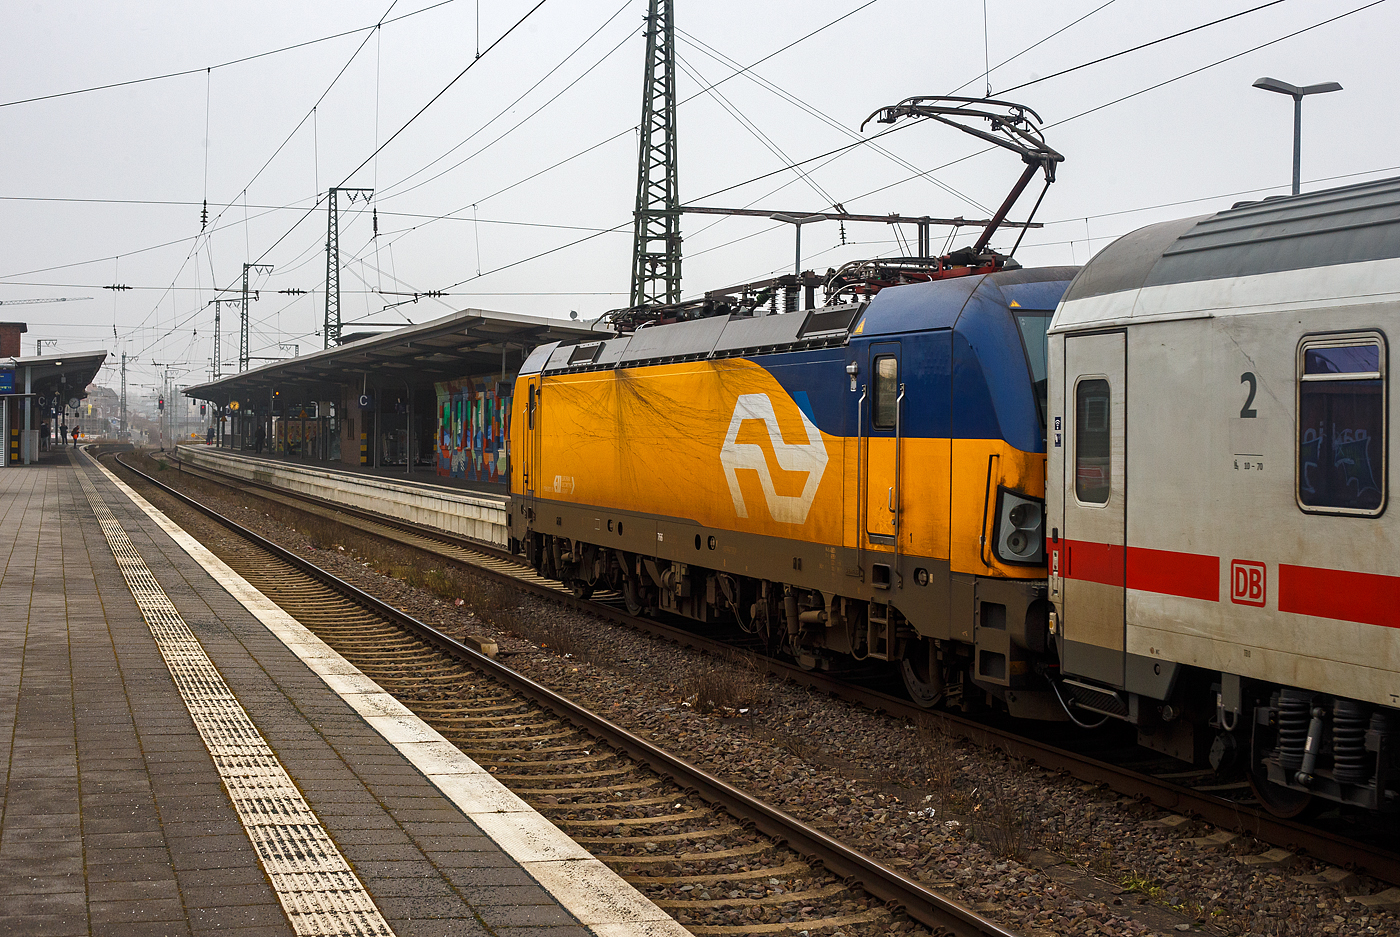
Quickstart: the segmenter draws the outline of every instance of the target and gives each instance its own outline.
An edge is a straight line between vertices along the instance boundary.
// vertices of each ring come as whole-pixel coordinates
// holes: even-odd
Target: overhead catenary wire
[[[794,95],[750,69],[743,70],[743,77],[763,88],[851,138],[864,141],[871,150],[905,168],[917,172],[921,171],[917,166],[890,150],[862,136],[860,132]],[[678,27],[677,32],[684,42],[694,47],[727,67],[739,69],[739,65],[733,59]],[[990,213],[991,209],[965,193],[938,179],[926,175],[927,181],[956,198],[960,199],[980,211]],[[711,227],[726,219],[721,218],[706,227]]]
[[[438,216],[438,220],[452,217],[479,203],[498,196],[516,187],[532,180],[606,144],[630,135],[638,129],[635,125],[560,161],[551,165],[471,203]],[[770,53],[714,83],[717,86],[825,31],[875,4],[879,0],[868,1],[789,42]],[[544,256],[593,239],[595,234],[558,247],[549,249],[537,255],[479,274],[483,276]],[[678,102],[682,105],[706,92],[706,87]],[[601,234],[617,232],[626,226],[620,226],[597,232]],[[851,145],[863,145],[866,139]]]
[[[1084,14],[1067,24],[1005,59],[989,69],[990,72],[994,72],[1031,51],[1081,23],[1113,4],[1117,0],[1106,0],[1106,2]],[[977,78],[972,78],[952,90],[949,94],[956,94],[974,82]]]
[[[824,206],[834,206],[835,200],[811,176],[799,166],[793,164],[790,156],[767,134],[750,119],[721,92],[711,85],[706,92],[746,131],[772,153],[787,164],[792,165],[799,178],[809,186],[824,202]],[[699,73],[684,57],[676,54],[676,63],[686,75],[700,85],[705,85],[706,81]]]
[[[311,108],[303,117],[283,141],[253,175],[251,179],[242,187],[242,196],[245,208],[245,238],[247,235],[246,200],[248,188],[261,176],[306,122],[307,118],[313,118],[317,108],[339,81],[366,45],[369,39],[397,5],[398,0],[392,0],[376,27],[371,27],[362,41]],[[196,242],[181,264],[172,280],[172,284],[176,282],[198,249],[198,242]],[[320,195],[318,190],[316,202],[312,210],[320,203]],[[159,298],[151,313],[158,309],[160,300]],[[251,254],[250,244],[245,254]],[[214,220],[222,217],[223,211]]]
[[[346,175],[340,184],[345,185],[379,153],[401,134],[461,79],[480,59],[473,60],[417,111],[393,134],[377,147],[359,164]],[[482,52],[482,58],[486,56],[543,6],[549,0],[538,0],[537,3]],[[319,205],[319,193],[318,203],[299,218],[280,236],[258,256],[254,263],[260,263],[313,213]]]
[[[465,219],[455,218],[448,219],[448,216],[430,216],[436,218],[440,217],[444,218],[448,220],[463,220]],[[1109,102],[1106,104],[1098,106],[1101,108],[1105,107],[1118,102]],[[615,230],[613,229],[602,229],[596,233],[604,233],[609,230]],[[1144,89],[1141,91],[1135,93],[1137,94],[1146,93],[1147,90],[1153,90],[1151,89]],[[478,274],[481,274],[481,267],[479,263],[477,265],[477,270]],[[488,222],[481,218],[480,223],[484,224]],[[476,219],[469,219],[472,220],[474,225],[476,224]],[[487,271],[487,274],[482,275],[488,275],[492,271]],[[477,204],[474,201],[473,205]],[[1342,15],[1348,15],[1347,13]],[[565,249],[561,247],[560,249]],[[1364,9],[1365,7],[1361,8]],[[280,267],[279,270],[280,273]],[[1370,4],[1373,5],[1375,4]],[[1075,115],[1078,116],[1080,115]],[[1075,219],[1078,220],[1080,219]],[[1029,246],[1031,245],[1026,245]]]
[[[1375,0],[1342,14],[1331,17],[1285,35],[1200,67],[1148,87],[1086,110],[1070,117],[1045,126],[1049,127],[1061,125],[1070,121],[1148,92],[1250,53],[1336,21],[1345,17],[1385,2],[1385,0]],[[479,275],[485,276],[564,250],[593,239],[600,234],[595,234],[530,256]],[[753,178],[742,183],[719,190],[702,197],[707,198],[782,172],[787,171],[791,167],[786,167]],[[948,162],[930,171],[937,171],[988,151],[990,147]],[[854,143],[802,161],[804,163],[845,151],[859,145]],[[874,139],[911,124],[901,124],[876,134],[870,139]],[[910,180],[906,179],[888,186],[884,186],[857,197],[864,197]],[[470,277],[453,284],[450,289],[480,277]],[[616,231],[624,229],[627,225],[621,225],[608,231]],[[855,199],[846,199],[842,201],[852,201]]]
[[[1386,0],[1373,0],[1351,10],[1327,18],[1183,73],[1046,125],[1046,129],[1064,124],[1139,96],[1262,49],[1287,40],[1379,5]],[[910,176],[842,201],[851,202],[906,183],[918,176]],[[996,147],[986,147],[944,163],[930,171],[938,171],[993,150]],[[726,246],[779,229],[781,224],[736,239],[721,246]],[[733,189],[775,174],[771,172],[728,188]],[[694,257],[716,248],[690,254]]]
[[[1059,120],[1044,125],[1044,129],[1054,128],[1140,96],[1263,49],[1380,5],[1387,0],[1372,0],[1363,5],[1314,23],[1195,68]],[[992,151],[996,147],[986,147],[948,161],[936,167],[931,171],[938,171]],[[907,183],[918,177],[910,176],[865,192],[845,201],[854,201]],[[915,124],[909,123],[900,126],[911,126]]]
[[[414,186],[401,192],[395,190],[422,173],[427,171],[465,145],[515,108],[523,100],[536,90],[570,61],[635,1],[625,0],[623,4],[605,21],[539,79],[471,133],[456,143],[445,152],[405,177],[383,187],[384,194],[401,195],[419,186]],[[560,91],[554,94],[545,106],[556,101],[596,67],[606,60],[632,37],[631,31],[615,46],[584,73]],[[539,113],[541,107],[520,121],[517,126],[531,119]],[[466,159],[471,159],[485,150],[484,146]],[[488,145],[493,145],[506,135],[502,134]],[[450,167],[447,171],[458,168],[465,160]],[[440,173],[431,178],[437,178]]]
[[[186,69],[133,79],[118,81],[66,91],[34,96],[0,103],[0,108],[10,107],[87,94],[101,91],[176,78],[229,67],[296,50],[363,32],[371,32],[381,26],[401,21],[455,2],[455,0],[440,0],[438,2],[389,20],[382,20],[369,26],[360,27],[270,50],[241,57],[215,64]]]
[[[1204,23],[1086,62],[1000,90],[997,94],[1004,95],[1040,83],[1069,74],[1197,32],[1286,2],[1286,0],[1268,0],[1268,2]],[[989,87],[988,96],[991,94]]]

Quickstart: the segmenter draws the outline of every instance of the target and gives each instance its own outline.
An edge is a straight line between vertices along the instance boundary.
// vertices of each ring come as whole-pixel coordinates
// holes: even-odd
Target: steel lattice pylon
[[[222,301],[216,299],[214,303],[215,307],[214,324],[212,374],[213,380],[218,381],[221,376],[221,309]]]
[[[248,369],[249,361],[249,272],[253,264],[243,263],[242,295],[240,309],[239,370],[240,374]]]
[[[266,275],[272,272],[274,266],[267,264],[244,263],[240,307],[239,372],[247,371],[250,361],[249,334],[249,299],[257,299],[257,292],[250,289],[250,272]]]
[[[338,244],[338,218],[337,197],[340,192],[346,194],[351,204],[359,197],[368,202],[374,190],[370,188],[356,188],[332,187],[328,194],[328,223],[325,321],[323,328],[324,342],[323,347],[328,348],[338,343],[341,332]]]
[[[674,0],[650,0],[647,24],[647,45],[640,141],[631,291],[631,306],[677,303],[680,298],[681,272],[681,245],[677,166],[676,115],[674,47]]]

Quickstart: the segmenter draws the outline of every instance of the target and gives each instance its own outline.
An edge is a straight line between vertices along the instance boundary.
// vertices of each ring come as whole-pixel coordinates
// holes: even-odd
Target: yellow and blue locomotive
[[[912,696],[923,704],[972,705],[999,698],[1015,716],[1064,718],[1036,666],[1048,646],[1044,536],[1046,457],[1046,328],[1075,268],[1018,269],[1013,264],[951,270],[846,303],[773,315],[756,303],[584,343],[538,347],[522,367],[513,399],[511,541],[543,574],[567,582],[579,594],[615,589],[635,613],[654,608],[701,621],[729,620],[810,667],[828,667],[847,658],[897,663]]]

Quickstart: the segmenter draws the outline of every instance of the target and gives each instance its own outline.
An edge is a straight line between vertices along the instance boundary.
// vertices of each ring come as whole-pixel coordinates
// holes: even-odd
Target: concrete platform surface
[[[548,937],[684,935],[686,931],[566,837],[394,700],[84,454],[35,466],[0,469],[0,918],[0,934],[50,935],[309,934],[487,935]]]

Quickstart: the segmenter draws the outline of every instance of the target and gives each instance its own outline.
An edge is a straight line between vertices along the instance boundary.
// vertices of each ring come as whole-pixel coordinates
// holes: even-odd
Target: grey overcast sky
[[[62,353],[99,347],[133,356],[131,382],[154,381],[155,364],[191,369],[183,384],[208,378],[217,290],[238,286],[245,261],[274,267],[254,278],[250,354],[269,358],[322,347],[327,189],[338,184],[375,188],[374,202],[343,205],[340,235],[344,326],[426,320],[462,307],[588,318],[627,302],[646,0],[544,0],[422,0],[186,3],[168,0],[12,1],[0,9],[0,302],[58,296],[92,300],[0,307],[0,319],[28,321],[24,352],[51,338]],[[1394,52],[1400,7],[1366,0],[988,0],[982,4],[939,0],[677,0],[680,186],[683,202],[812,213],[839,201],[850,212],[983,217],[999,203],[1020,169],[1017,157],[931,123],[911,124],[871,145],[742,184],[853,141],[863,118],[914,94],[1001,93],[1040,112],[1048,141],[1067,158],[1017,258],[1027,265],[1081,263],[1116,236],[1157,220],[1219,210],[1237,200],[1287,192],[1291,177],[1292,100],[1250,87],[1262,75],[1301,85],[1338,80],[1345,89],[1304,102],[1304,189],[1363,181],[1400,172],[1400,131],[1390,115],[1400,90]],[[685,217],[685,295],[791,269],[793,229],[767,219]],[[803,266],[821,270],[864,256],[906,253],[888,225],[857,224],[806,227]],[[1245,16],[1057,77],[1053,73],[1245,10]],[[237,313],[223,309],[223,361],[237,361]],[[365,160],[477,57],[481,59],[373,159]],[[40,97],[183,71],[190,74],[25,102]],[[236,64],[222,63],[345,32],[349,34]],[[384,307],[430,289],[451,295]],[[697,92],[757,61],[751,71]]]

